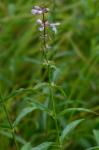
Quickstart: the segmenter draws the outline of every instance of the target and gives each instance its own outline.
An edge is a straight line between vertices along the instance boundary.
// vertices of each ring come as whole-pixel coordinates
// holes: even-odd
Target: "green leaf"
[[[32,150],[32,147],[30,143],[26,143],[21,149],[22,150]]]
[[[67,98],[67,96],[65,92],[62,88],[63,87],[58,86],[54,84],[54,87],[61,92],[61,94],[65,97],[63,98]]]
[[[32,106],[29,106],[23,109],[20,113],[16,119],[13,124],[14,127],[18,125],[21,120],[28,114],[35,110],[41,110],[47,112],[51,117],[53,113],[46,107],[42,104],[40,102],[36,102],[34,101],[29,99],[27,99],[31,101],[30,102],[29,104]]]
[[[95,139],[97,143],[98,146],[99,144],[99,130],[95,130],[94,128],[93,133],[94,133]]]
[[[0,128],[3,129],[10,129],[10,125],[8,124],[9,125],[5,124],[0,124]]]
[[[99,150],[99,146],[94,146],[96,147],[91,147],[85,150]]]
[[[51,116],[53,116],[53,112],[48,109],[45,105],[46,104],[43,104],[39,102],[32,100],[29,98],[27,98],[29,102],[29,104],[33,107],[34,107],[39,110],[44,111]]]
[[[26,88],[28,89],[21,88],[20,89],[12,91],[12,93],[3,99],[5,100],[9,100],[9,99],[17,96],[18,95],[28,92],[33,92],[35,90],[31,88],[30,89]]]
[[[45,142],[41,144],[31,149],[34,150],[47,150],[52,144],[52,142]]]
[[[18,95],[25,93],[31,93],[32,91],[32,93],[39,89],[40,89],[45,86],[48,86],[47,83],[43,82],[44,83],[40,83],[34,86],[34,88],[26,88],[28,89],[22,88],[18,89],[13,91],[12,92],[11,94],[4,98],[4,100],[9,100],[9,99],[17,96]]]
[[[70,108],[66,109],[60,112],[59,116],[62,115],[63,115],[68,112],[74,112],[72,111],[76,112],[77,111],[90,113],[97,114],[97,113],[89,109],[83,108]]]
[[[35,107],[26,107],[28,108],[24,108],[21,112],[16,119],[13,124],[14,127],[18,125],[21,120],[28,114],[37,108]]]
[[[48,86],[48,84],[49,83],[43,82],[41,83],[40,83],[36,85],[35,85],[33,89],[35,90],[42,89],[44,87]]]
[[[76,120],[67,125],[64,129],[60,137],[60,141],[63,142],[64,140],[72,130],[74,130],[78,124],[82,122],[84,119],[78,119],[80,120]]]
[[[22,150],[47,150],[52,144],[52,142],[45,142],[37,146],[32,148],[31,144],[30,143],[26,143],[21,149]]]
[[[4,131],[3,129],[1,132],[0,130],[0,134],[7,137],[11,139],[13,139],[12,133],[11,133],[6,130]],[[21,144],[25,144],[26,142],[22,137],[15,135],[17,141],[21,143]]]
[[[41,103],[36,101],[30,100],[30,102],[31,106],[36,108],[37,109],[48,112],[49,114],[50,112],[50,111],[45,105]]]

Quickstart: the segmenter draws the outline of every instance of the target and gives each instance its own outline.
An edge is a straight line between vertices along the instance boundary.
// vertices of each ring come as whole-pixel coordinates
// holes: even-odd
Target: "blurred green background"
[[[67,96],[66,100],[61,93],[57,90],[55,90],[55,98],[57,113],[60,113],[63,109],[74,108],[86,108],[91,110],[97,113],[97,115],[92,113],[84,112],[71,112],[67,113],[59,118],[59,122],[61,130],[65,125],[75,119],[84,118],[85,120],[79,127],[74,130],[66,140],[64,144],[64,150],[83,150],[95,146],[99,143],[99,115],[98,117],[99,109],[99,0],[51,0],[47,1],[41,0],[42,1],[36,0],[0,0],[0,92],[3,97],[8,97],[6,104],[12,123],[14,121],[22,109],[26,106],[29,99],[33,99],[34,101],[38,101],[47,106],[50,102],[48,96],[48,89],[45,87],[34,92],[21,92],[22,88],[26,89],[31,88],[37,85],[38,86],[43,82],[47,81],[46,76],[46,71],[43,70],[42,63],[42,57],[40,33],[36,24],[36,20],[39,16],[33,16],[31,13],[32,6],[37,5],[44,5],[50,8],[50,11],[48,15],[48,19],[52,22],[60,22],[61,24],[58,28],[58,33],[55,35],[49,31],[49,35],[50,37],[48,42],[50,46],[48,53],[49,59],[53,60],[57,68],[53,71],[52,78],[53,82],[58,85],[62,87]],[[45,112],[36,111],[29,114],[19,123],[15,130],[17,135],[20,139],[19,146],[21,147],[26,141],[31,142],[33,146],[35,146],[45,141],[55,141],[54,125],[53,120],[44,113]],[[0,102],[0,150],[16,150],[13,141],[9,138],[10,134],[8,127],[8,123],[4,111]],[[15,95],[10,97],[8,96],[14,93]],[[98,139],[98,143],[95,133],[97,133]],[[18,92],[14,92],[17,88]]]

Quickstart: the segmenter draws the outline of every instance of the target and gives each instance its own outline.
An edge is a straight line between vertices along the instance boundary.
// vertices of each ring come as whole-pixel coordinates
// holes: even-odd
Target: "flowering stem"
[[[5,111],[6,117],[9,123],[11,131],[12,131],[12,135],[16,148],[16,150],[20,150],[19,149],[18,145],[16,141],[15,132],[11,121],[9,115],[4,101],[0,93],[0,97],[4,111]]]
[[[43,48],[44,46],[43,50],[44,58],[47,64],[48,69],[47,67],[48,71],[48,76],[49,88],[50,98],[52,102],[53,110],[54,117],[53,117],[55,121],[55,124],[57,132],[57,138],[59,145],[60,150],[62,150],[61,145],[59,134],[59,128],[57,119],[56,114],[55,104],[54,97],[54,92],[53,94],[54,91],[51,80],[51,67],[48,60],[46,48],[46,32],[45,19],[45,15],[43,12],[43,20],[42,20],[44,25],[43,36]]]
[[[44,57],[48,65],[48,61],[46,48],[46,33],[45,20],[45,16],[43,12],[43,21],[42,19],[44,26],[43,39],[43,47],[44,45],[43,51]]]

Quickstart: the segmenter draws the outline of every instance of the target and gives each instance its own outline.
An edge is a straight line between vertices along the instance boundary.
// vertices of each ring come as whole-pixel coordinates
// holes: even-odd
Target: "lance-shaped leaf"
[[[65,114],[69,112],[79,112],[92,113],[96,115],[97,115],[97,113],[89,109],[85,108],[70,108],[66,109],[60,112],[59,115],[60,116]]]
[[[48,150],[48,149],[52,144],[52,142],[45,142],[31,149],[32,150]]]
[[[39,110],[44,111],[50,115],[52,116],[52,113],[49,109],[39,102],[31,101],[31,99],[29,104],[31,105],[25,108],[21,111],[16,119],[13,124],[13,127],[17,126],[22,119],[28,114],[35,110]]]
[[[98,147],[99,145],[99,130],[94,130],[96,129],[93,130],[94,136],[95,137]]]
[[[75,129],[77,125],[81,123],[84,119],[78,119],[80,120],[76,120],[67,125],[64,129],[60,137],[60,141],[63,142],[66,137],[67,137],[69,133]]]
[[[16,119],[13,124],[14,127],[18,125],[21,120],[28,114],[32,112],[32,111],[36,109],[36,107],[27,107],[23,109],[20,113]]]
[[[26,143],[21,149],[22,150],[32,150],[32,147],[30,143]]]
[[[42,143],[39,145],[35,147],[32,147],[30,143],[26,143],[21,149],[22,150],[48,150],[48,149],[52,144],[52,142],[45,142],[43,143]]]

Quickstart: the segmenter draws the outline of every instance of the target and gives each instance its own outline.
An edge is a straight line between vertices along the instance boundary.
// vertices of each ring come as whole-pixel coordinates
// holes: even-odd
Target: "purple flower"
[[[50,23],[50,26],[53,32],[54,31],[56,34],[57,32],[57,26],[59,26],[61,24],[57,22],[58,23]]]
[[[45,26],[46,27],[49,25],[48,21],[43,22],[41,19],[37,19],[37,23],[39,24],[39,31],[43,31]]]
[[[59,24],[61,23],[49,23],[46,19],[45,21],[44,14],[45,12],[46,14],[49,10],[49,8],[40,7],[38,6],[34,6],[31,11],[31,13],[35,15],[36,14],[41,15],[39,14],[43,14],[43,19],[41,20],[42,19],[37,19],[37,21],[36,21],[39,26],[39,31],[45,31],[43,30],[47,27],[50,27],[52,30],[53,31],[56,33],[57,33],[57,26],[61,25]]]
[[[35,15],[36,14],[41,15],[39,14],[47,13],[49,10],[49,8],[45,8],[37,6],[34,6],[31,11],[31,13]]]
[[[50,27],[52,30],[53,31],[56,33],[57,33],[57,26],[61,25],[59,24],[61,23],[50,23],[47,21],[46,20],[43,24],[43,21],[41,19],[37,19],[37,23],[39,24],[39,31],[43,31],[44,29],[44,27]]]

